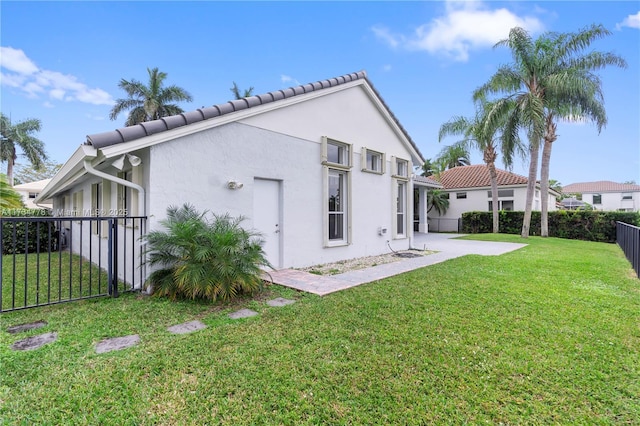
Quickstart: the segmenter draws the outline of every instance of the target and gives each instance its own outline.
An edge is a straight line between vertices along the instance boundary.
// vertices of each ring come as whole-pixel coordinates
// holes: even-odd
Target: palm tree
[[[466,146],[459,144],[452,144],[454,145],[445,146],[440,152],[434,162],[439,166],[437,168],[442,171],[455,167],[461,166],[470,165],[470,153]]]
[[[427,196],[427,207],[428,205],[427,213],[434,209],[441,215],[445,214],[448,209],[449,205],[449,195],[446,191],[436,189],[428,191]]]
[[[255,87],[250,87],[249,89],[245,89],[242,95],[241,94],[240,90],[237,85],[235,81],[234,80],[233,85],[233,86],[230,90],[233,94],[235,99],[238,100],[243,98],[252,96],[254,88]]]
[[[134,79],[128,81],[122,78],[118,86],[127,93],[128,97],[125,99],[117,99],[109,115],[111,120],[115,120],[120,113],[125,110],[130,110],[124,126],[131,126],[143,122],[155,120],[167,116],[176,115],[184,112],[181,108],[172,102],[185,101],[192,101],[191,95],[184,89],[174,85],[162,87],[167,74],[158,70],[159,68],[147,69],[149,76],[149,81],[147,86],[140,82]]]
[[[601,26],[594,25],[580,32],[567,34],[545,33],[535,40],[523,29],[518,27],[511,29],[508,38],[497,43],[495,47],[506,46],[512,51],[513,63],[509,65],[502,65],[489,81],[474,92],[474,99],[478,100],[490,93],[494,94],[501,93],[506,95],[497,101],[488,117],[488,123],[504,120],[503,138],[516,138],[521,130],[526,131],[529,141],[529,170],[526,203],[521,236],[526,239],[529,234],[532,204],[537,174],[540,146],[544,143],[541,179],[542,217],[542,235],[548,235],[547,223],[548,195],[548,175],[551,145],[556,139],[556,119],[586,119],[595,121],[599,129],[606,123],[599,77],[591,72],[607,65],[626,66],[626,62],[619,56],[609,53],[594,52],[581,56],[580,52],[594,40],[610,33]]]
[[[505,167],[511,167],[514,154],[522,149],[518,139],[500,139],[496,136],[498,132],[497,122],[489,123],[486,115],[491,111],[492,105],[483,101],[477,103],[476,114],[473,118],[469,118],[458,116],[440,126],[439,139],[440,143],[444,137],[451,135],[459,135],[463,138],[454,145],[466,150],[473,147],[480,150],[483,154],[483,159],[489,171],[491,185],[493,221],[493,233],[499,233],[499,216],[498,193],[497,175],[495,163],[500,150]]]
[[[23,156],[27,158],[34,168],[39,169],[47,158],[45,150],[44,143],[40,140],[32,135],[35,132],[40,131],[41,123],[39,119],[27,119],[13,124],[10,118],[0,112],[0,161],[7,161],[7,175],[8,183],[12,188],[14,184],[13,172],[14,166],[18,156],[16,145],[20,148]]]
[[[420,168],[420,175],[424,177],[426,177],[439,174],[440,171],[439,166],[434,160],[430,159],[426,159],[425,161]]]
[[[4,209],[20,208],[24,207],[21,195],[12,188],[9,184],[5,175],[0,173],[0,217],[1,215],[1,210]]]

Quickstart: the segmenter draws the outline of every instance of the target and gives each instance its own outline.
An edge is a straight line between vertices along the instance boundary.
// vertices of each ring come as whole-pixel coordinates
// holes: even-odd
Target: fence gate
[[[145,234],[146,217],[20,217],[12,218],[0,217],[0,237],[2,254],[0,258],[0,312],[4,312],[83,299],[110,295],[116,298],[120,292],[142,289],[145,277],[144,264],[144,252],[142,238]]]

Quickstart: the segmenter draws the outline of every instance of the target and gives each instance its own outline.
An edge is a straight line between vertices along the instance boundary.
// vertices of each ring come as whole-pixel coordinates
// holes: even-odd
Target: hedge
[[[612,212],[579,210],[573,211],[559,210],[548,212],[549,236],[562,238],[612,243],[616,243],[616,222],[619,221],[640,227],[640,212]],[[492,233],[492,212],[477,212],[462,213],[462,233]],[[499,229],[501,233],[512,234],[520,234],[524,215],[523,211],[499,211]],[[530,235],[540,235],[540,211],[534,211],[531,218]]]
[[[57,249],[57,232],[53,226],[53,222],[23,221],[6,221],[1,219],[9,217],[52,217],[48,210],[40,209],[2,209],[0,213],[0,221],[2,229],[2,255],[11,254],[20,254],[25,253],[25,246],[29,253],[35,253],[36,251],[45,252]],[[49,228],[51,228],[51,237],[50,235]],[[26,238],[25,242],[25,233],[27,233]]]

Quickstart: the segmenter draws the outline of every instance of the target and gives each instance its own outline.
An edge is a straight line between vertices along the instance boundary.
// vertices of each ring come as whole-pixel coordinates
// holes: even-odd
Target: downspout
[[[145,189],[141,186],[132,182],[108,174],[97,170],[93,167],[90,159],[84,159],[83,164],[87,173],[124,186],[134,189],[139,192],[138,193],[139,216],[141,211],[142,212],[141,216],[147,217],[146,216]],[[146,281],[146,262],[143,262],[139,267],[143,268],[142,275]],[[141,221],[141,235],[146,235],[145,221]],[[141,246],[141,251],[144,246],[147,242],[143,242]],[[153,289],[149,288],[148,290],[149,294]],[[143,287],[143,282],[139,284]]]
[[[90,174],[116,183],[124,186],[129,187],[138,191],[138,207],[139,213],[142,212],[141,216],[146,216],[145,191],[143,187],[139,185],[121,178],[116,177],[100,171],[96,170],[92,165],[90,159],[84,159],[84,167],[86,171]]]

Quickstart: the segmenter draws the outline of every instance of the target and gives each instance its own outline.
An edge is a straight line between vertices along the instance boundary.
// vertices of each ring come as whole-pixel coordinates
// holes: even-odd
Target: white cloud
[[[0,47],[0,65],[6,72],[1,72],[2,84],[22,90],[29,98],[37,98],[39,94],[47,92],[52,100],[77,101],[97,105],[112,105],[114,101],[110,94],[99,88],[92,89],[78,80],[75,76],[38,68],[21,50],[8,47]]]
[[[295,85],[300,85],[300,84],[297,79],[294,79],[293,77],[286,75],[282,74],[284,75],[281,75],[281,81],[282,83],[287,84],[293,83]]]
[[[387,65],[384,65],[382,69],[383,69],[384,72],[388,72],[391,71],[392,67],[393,66],[389,64],[385,64]]]
[[[38,69],[36,65],[26,56],[22,50],[16,49],[9,47],[0,47],[0,66],[10,71],[16,72],[20,74],[25,74],[27,75],[35,73]]]
[[[510,29],[514,27],[521,27],[532,33],[543,31],[543,25],[539,19],[531,16],[519,16],[504,8],[490,9],[480,1],[462,2],[448,1],[446,5],[446,14],[435,18],[430,22],[420,26],[409,36],[398,34],[392,34],[386,27],[377,26],[371,29],[378,38],[393,48],[400,47],[411,50],[419,50],[426,51],[432,54],[441,54],[458,61],[467,61],[471,51],[490,47],[499,41],[508,37]]]
[[[616,27],[619,31],[623,27],[627,27],[640,29],[640,11],[634,15],[629,15],[620,23],[616,24]]]
[[[54,108],[54,106],[51,102],[47,101],[46,100],[43,104],[44,107],[49,108]]]

